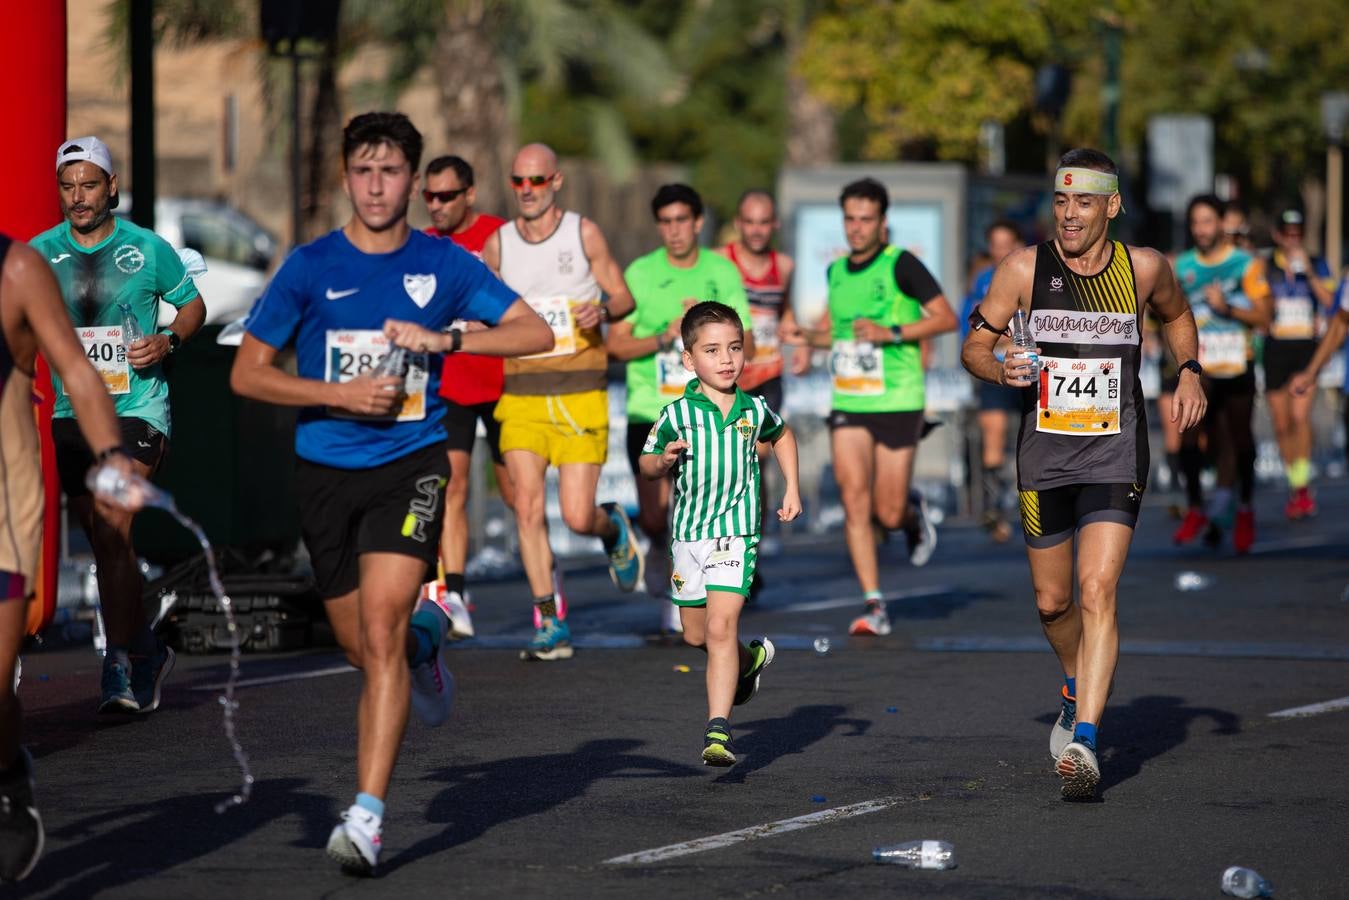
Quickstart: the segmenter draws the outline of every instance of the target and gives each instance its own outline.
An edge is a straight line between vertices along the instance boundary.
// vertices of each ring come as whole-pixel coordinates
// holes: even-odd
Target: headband
[[[1076,167],[1064,167],[1058,169],[1055,176],[1054,188],[1056,192],[1110,195],[1119,193],[1119,180],[1117,175],[1092,169]]]

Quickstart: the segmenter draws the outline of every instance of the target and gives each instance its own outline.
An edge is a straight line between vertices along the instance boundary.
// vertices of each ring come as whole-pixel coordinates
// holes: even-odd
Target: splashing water
[[[210,587],[225,615],[230,645],[229,671],[224,692],[217,698],[222,707],[223,730],[241,774],[241,782],[238,792],[214,805],[215,813],[220,814],[232,807],[242,805],[250,798],[255,778],[251,771],[248,757],[237,736],[236,715],[239,705],[235,697],[241,656],[238,626],[231,598],[225,593],[215,560],[213,549],[203,529],[195,521],[178,510],[171,495],[137,475],[124,475],[110,466],[103,466],[90,472],[87,481],[92,491],[126,507],[142,506],[159,508],[170,514],[197,539],[205,556]]]

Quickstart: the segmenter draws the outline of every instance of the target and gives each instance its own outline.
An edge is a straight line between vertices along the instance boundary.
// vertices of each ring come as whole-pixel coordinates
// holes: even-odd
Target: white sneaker
[[[413,711],[424,724],[431,727],[440,726],[449,716],[453,706],[454,688],[454,679],[441,657],[438,649],[432,659],[411,670],[412,691],[411,700]]]
[[[910,493],[910,503],[915,505],[918,518],[918,526],[913,533],[906,532],[909,544],[909,560],[914,567],[922,567],[928,563],[936,549],[938,537],[936,528],[932,521],[925,498],[921,493],[915,491]]]
[[[883,636],[891,634],[891,625],[883,601],[867,601],[867,613],[853,620],[849,629],[849,634],[854,635]]]
[[[343,822],[338,824],[331,833],[327,846],[328,856],[338,862],[345,870],[354,874],[373,875],[382,848],[381,837],[381,818],[357,805],[352,805],[342,816]]]
[[[1049,752],[1056,763],[1066,748],[1072,741],[1075,725],[1076,701],[1068,698],[1066,686],[1061,689],[1061,708],[1060,713],[1052,728],[1049,743]]]
[[[662,633],[671,634],[682,634],[683,630],[679,607],[669,600],[665,599],[660,601],[662,605],[661,628]]]
[[[1095,798],[1096,788],[1100,780],[1100,770],[1095,752],[1082,743],[1074,741],[1068,744],[1057,761],[1056,770],[1063,781],[1061,788],[1063,798],[1067,800],[1090,800]]]
[[[431,599],[444,614],[448,620],[448,636],[455,639],[472,638],[475,632],[468,606],[467,598],[456,591],[440,591],[432,594]]]

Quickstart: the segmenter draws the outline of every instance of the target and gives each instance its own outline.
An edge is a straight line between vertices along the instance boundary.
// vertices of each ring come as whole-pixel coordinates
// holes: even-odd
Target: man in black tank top
[[[1122,211],[1116,164],[1100,151],[1079,148],[1062,156],[1054,183],[1055,240],[1013,252],[999,265],[987,295],[972,314],[961,360],[972,374],[985,381],[1021,389],[1022,415],[1016,455],[1023,525],[1041,625],[1064,670],[1060,715],[1051,731],[1050,746],[1066,799],[1092,799],[1101,775],[1096,757],[1096,733],[1115,672],[1119,641],[1116,614],[1117,587],[1145,488],[1148,460],[1143,398],[1138,375],[1143,302],[1150,303],[1163,324],[1164,335],[1182,370],[1171,413],[1182,431],[1196,426],[1207,406],[1200,384],[1195,322],[1168,261],[1158,252],[1108,240],[1108,223]],[[1010,353],[999,362],[993,348],[1018,311],[1024,313],[1039,346],[1031,353]],[[1073,603],[1074,544],[1078,561],[1080,606]]]
[[[12,883],[25,877],[36,863],[43,844],[42,824],[33,800],[32,760],[20,745],[21,708],[14,690],[18,652],[26,630],[27,604],[36,592],[35,577],[41,537],[43,495],[38,442],[31,401],[35,356],[39,349],[66,387],[82,434],[102,465],[111,466],[125,476],[132,472],[130,457],[123,448],[111,398],[87,357],[67,314],[55,277],[40,254],[0,233],[0,883]]]

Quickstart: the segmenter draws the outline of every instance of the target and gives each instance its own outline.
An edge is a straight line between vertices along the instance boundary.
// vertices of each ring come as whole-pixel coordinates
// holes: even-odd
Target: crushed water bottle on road
[[[932,840],[914,840],[894,845],[878,847],[873,850],[873,857],[876,862],[912,868],[941,870],[955,868],[957,864],[954,845],[944,841]]]

